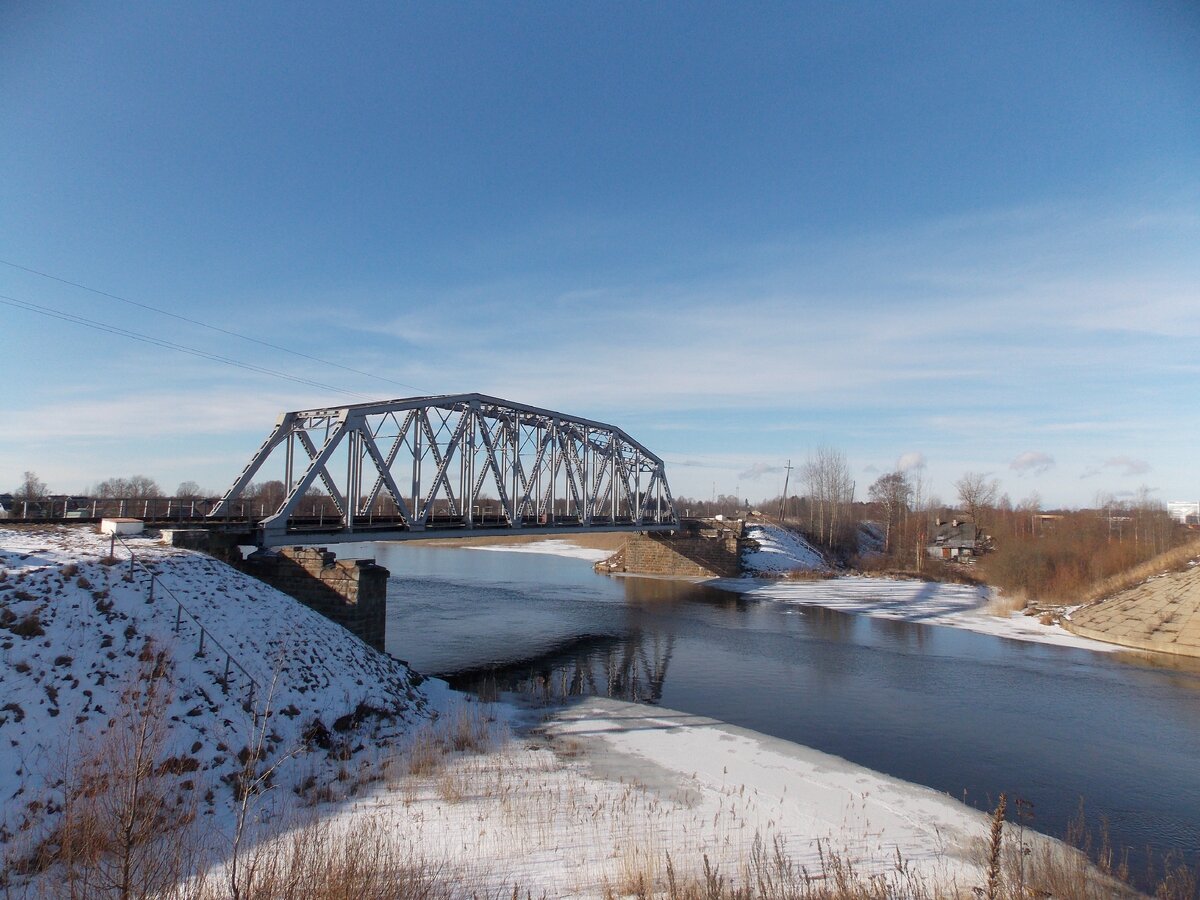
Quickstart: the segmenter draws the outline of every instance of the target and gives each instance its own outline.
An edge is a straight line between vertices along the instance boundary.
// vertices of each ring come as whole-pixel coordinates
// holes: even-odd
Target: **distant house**
[[[983,551],[986,538],[978,529],[974,522],[953,518],[947,521],[938,518],[935,522],[934,529],[927,550],[929,556],[945,560],[973,559]]]
[[[11,516],[15,500],[11,494],[0,494],[0,519],[6,519]]]

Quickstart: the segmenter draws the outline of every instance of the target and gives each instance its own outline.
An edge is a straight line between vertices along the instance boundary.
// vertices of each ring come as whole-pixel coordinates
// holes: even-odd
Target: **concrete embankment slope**
[[[1156,577],[1094,605],[1076,611],[1064,625],[1079,635],[1138,649],[1182,655],[1200,657],[1200,565]]]

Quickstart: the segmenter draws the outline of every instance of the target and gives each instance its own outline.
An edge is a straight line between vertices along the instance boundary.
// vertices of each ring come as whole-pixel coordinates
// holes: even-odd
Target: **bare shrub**
[[[502,737],[484,705],[477,703],[462,703],[433,722],[417,730],[410,739],[403,753],[400,766],[388,765],[389,785],[402,774],[421,777],[437,774],[443,769],[448,755],[454,753],[484,753],[495,747]]]
[[[139,655],[140,667],[120,694],[120,707],[102,735],[87,744],[84,754],[72,765],[63,783],[61,812],[54,830],[42,847],[38,867],[58,874],[41,880],[41,896],[73,898],[102,897],[139,898],[154,895],[174,885],[197,865],[202,855],[189,827],[195,819],[194,791],[183,789],[169,773],[167,746],[171,724],[167,714],[171,697],[169,658],[147,641]]]
[[[442,767],[446,753],[446,749],[441,737],[433,726],[425,726],[418,730],[408,745],[403,758],[404,764],[403,769],[411,776],[425,776],[434,774]]]
[[[1184,541],[1183,532],[1168,532],[1154,540],[1115,539],[1106,520],[1091,514],[1076,513],[1065,516],[1052,532],[1040,534],[1013,534],[999,540],[996,550],[980,560],[979,569],[989,583],[1001,588],[1007,593],[1022,595],[1031,600],[1061,603],[1078,603],[1096,599],[1134,585],[1154,574],[1179,569],[1200,554],[1200,540],[1164,548],[1164,541]]]
[[[484,707],[477,703],[465,703],[457,706],[450,715],[446,727],[449,744],[457,752],[487,752],[494,744],[492,722]]]
[[[339,829],[334,822],[315,820],[270,841],[261,841],[246,850],[247,857],[241,889],[243,895],[258,900],[361,900],[368,897],[386,900],[442,900],[457,896],[457,880],[415,857],[381,821],[370,819],[355,823],[353,828]],[[228,895],[228,886],[205,888],[196,900],[224,900]]]

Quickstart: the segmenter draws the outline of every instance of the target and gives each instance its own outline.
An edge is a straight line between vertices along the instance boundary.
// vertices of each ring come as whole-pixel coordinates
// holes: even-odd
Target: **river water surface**
[[[1200,673],[1155,667],[1144,658],[1027,643],[944,627],[885,620],[744,597],[700,585],[663,580],[598,576],[587,561],[538,554],[409,545],[375,545],[366,553],[390,570],[387,650],[423,673],[446,676],[455,686],[484,694],[517,693],[529,702],[556,703],[575,695],[601,694],[705,715],[837,755],[876,770],[949,793],[985,809],[1003,792],[1032,804],[1032,826],[1060,838],[1083,801],[1090,825],[1107,818],[1114,845],[1130,847],[1140,868],[1144,850],[1181,852],[1194,864],[1200,860]]]

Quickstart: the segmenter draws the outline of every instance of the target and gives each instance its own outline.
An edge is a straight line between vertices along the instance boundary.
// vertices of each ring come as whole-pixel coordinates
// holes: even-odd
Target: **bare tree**
[[[180,483],[175,492],[175,497],[183,499],[196,499],[201,497],[202,493],[198,484],[194,481],[188,480]]]
[[[880,506],[885,520],[885,553],[890,553],[892,533],[898,525],[901,516],[907,513],[913,494],[913,489],[905,472],[895,471],[880,476],[868,489],[868,499]]]
[[[801,470],[801,474],[806,484],[810,503],[810,528],[818,541],[832,548],[836,540],[841,537],[849,524],[849,512],[854,496],[854,483],[844,454],[831,448],[821,447],[809,456]]]
[[[274,512],[283,502],[287,495],[287,488],[281,480],[269,480],[264,482],[253,483],[243,492],[246,499],[253,499],[254,503],[265,513]]]
[[[46,497],[48,493],[47,485],[39,479],[36,473],[31,471],[25,471],[21,485],[14,492],[14,499],[24,501],[35,501]]]
[[[154,480],[146,476],[140,475],[134,475],[129,478],[112,478],[99,482],[92,491],[95,497],[103,498],[151,499],[163,496],[162,490]]]
[[[979,511],[994,506],[999,492],[999,481],[988,477],[986,473],[966,472],[954,485],[958,494],[958,498],[962,507],[967,510],[973,522],[979,525]]]
[[[258,896],[255,887],[258,869],[264,858],[260,850],[248,851],[245,845],[257,817],[256,808],[271,789],[276,772],[288,761],[307,751],[304,742],[271,756],[273,703],[290,646],[285,643],[276,655],[270,684],[260,706],[250,706],[245,726],[249,731],[247,743],[242,753],[242,766],[233,776],[236,815],[226,874],[228,896],[234,900]]]

